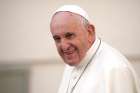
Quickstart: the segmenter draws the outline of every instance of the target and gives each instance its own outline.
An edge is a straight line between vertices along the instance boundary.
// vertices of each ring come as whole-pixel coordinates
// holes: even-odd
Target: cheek
[[[60,48],[58,47],[57,46],[57,51],[62,58],[63,58],[63,54]]]
[[[61,50],[60,48],[57,44],[56,46],[57,50],[60,54]]]
[[[56,44],[57,51],[62,58],[64,57],[61,47]]]
[[[79,41],[79,45],[80,49],[84,51],[87,50],[88,46],[87,48],[88,45],[88,41],[87,38],[82,39],[84,38],[80,39]]]
[[[84,56],[86,51],[87,51],[87,42],[86,44],[85,40],[77,40],[79,41],[75,42],[75,46],[80,57],[83,57]]]
[[[79,54],[81,58],[83,58],[88,50],[88,45],[87,40],[83,40],[83,42],[80,42],[79,49]]]

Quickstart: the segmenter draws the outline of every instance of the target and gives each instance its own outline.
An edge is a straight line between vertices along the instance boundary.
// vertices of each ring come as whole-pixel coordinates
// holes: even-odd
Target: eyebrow
[[[57,35],[53,35],[53,38],[60,37]]]

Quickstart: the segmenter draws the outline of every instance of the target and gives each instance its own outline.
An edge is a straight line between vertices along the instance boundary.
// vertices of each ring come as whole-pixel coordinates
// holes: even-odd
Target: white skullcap
[[[56,10],[53,14],[53,15],[57,13],[58,12],[65,12],[66,11],[74,13],[79,15],[83,17],[87,20],[89,21],[89,17],[87,13],[80,7],[76,5],[65,5],[61,7]]]

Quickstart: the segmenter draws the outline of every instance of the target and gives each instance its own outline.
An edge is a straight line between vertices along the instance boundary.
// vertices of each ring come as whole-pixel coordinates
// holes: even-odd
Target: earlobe
[[[89,27],[87,28],[88,32],[88,40],[90,44],[92,44],[94,40],[95,34],[95,27],[91,24],[87,26]]]

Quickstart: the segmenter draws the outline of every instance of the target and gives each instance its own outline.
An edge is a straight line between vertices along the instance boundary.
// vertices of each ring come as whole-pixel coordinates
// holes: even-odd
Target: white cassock
[[[104,42],[96,38],[95,42],[92,46],[87,53],[86,57],[83,60],[78,66],[74,67],[73,67],[66,65],[66,66],[61,84],[58,93],[140,93],[140,89],[138,79],[135,72],[134,71],[127,59],[117,51],[108,45]]]

